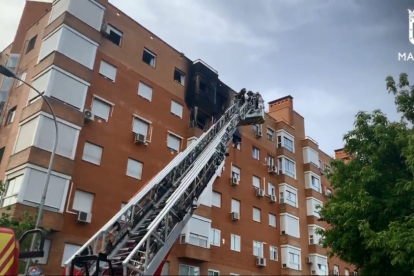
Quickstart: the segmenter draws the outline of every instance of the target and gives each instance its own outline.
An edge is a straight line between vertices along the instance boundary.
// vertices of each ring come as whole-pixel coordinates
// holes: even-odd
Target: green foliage
[[[35,228],[37,213],[35,217],[26,211],[21,216],[17,218],[10,215],[11,207],[6,207],[6,212],[3,211],[0,217],[0,227],[7,228],[13,230],[17,239],[18,239],[27,231]],[[32,236],[29,236],[20,246],[20,251],[29,251],[31,246]],[[19,263],[19,273],[24,273],[26,263],[21,261]],[[5,191],[5,187],[2,181],[0,181],[0,197]],[[42,229],[46,235],[49,231],[49,229]],[[39,235],[37,235],[37,240],[40,241]]]
[[[335,192],[321,210],[321,215],[332,226],[330,230],[320,231],[324,236],[322,240],[323,246],[330,249],[329,254],[354,265],[360,270],[360,275],[414,275],[414,131],[412,127],[414,120],[414,87],[409,85],[407,74],[401,74],[397,85],[391,76],[386,79],[388,91],[394,95],[397,109],[401,115],[401,122],[390,122],[382,112],[376,109],[373,113],[358,112],[355,120],[354,129],[344,135],[345,144],[344,151],[353,158],[347,163],[341,160],[331,160],[332,171],[327,174]]]

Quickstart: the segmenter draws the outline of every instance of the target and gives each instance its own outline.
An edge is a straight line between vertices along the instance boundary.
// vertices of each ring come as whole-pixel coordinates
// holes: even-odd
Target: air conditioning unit
[[[268,167],[268,172],[271,174],[277,174],[278,172],[278,170],[276,166],[272,165]]]
[[[87,223],[91,223],[91,217],[92,215],[88,213],[80,211],[79,211],[77,215],[77,222]]]
[[[282,268],[287,268],[287,264],[285,263],[283,263],[282,266]]]
[[[235,221],[240,219],[240,216],[238,212],[231,212],[231,220]]]
[[[269,202],[273,203],[276,202],[276,196],[274,195],[269,195]]]
[[[256,260],[256,265],[259,267],[265,267],[266,265],[266,259],[261,257],[257,257]]]
[[[231,185],[233,185],[234,186],[239,185],[239,179],[236,177],[232,177],[231,180]]]
[[[256,132],[255,130],[255,137],[258,138],[262,137],[262,132],[259,128]]]
[[[136,133],[135,135],[135,139],[134,143],[139,144],[144,144],[146,147],[148,144],[146,140],[146,136],[144,134]]]
[[[281,235],[285,235],[287,233],[284,231],[285,230],[281,231]]]
[[[107,24],[103,23],[101,26],[101,32],[102,34],[107,36],[108,35],[110,34],[110,29],[109,29]]]
[[[284,198],[282,196],[279,200],[280,205],[281,204],[284,204],[285,202]]]
[[[84,113],[84,116],[85,120],[90,121],[94,121],[94,115],[91,110],[85,109],[83,113]]]
[[[316,271],[317,270],[311,270],[311,275],[318,275]]]
[[[305,259],[306,263],[307,264],[312,264],[312,259],[310,257],[306,257],[306,261]]]
[[[265,195],[265,191],[261,189],[256,189],[256,196],[259,197],[263,197]]]

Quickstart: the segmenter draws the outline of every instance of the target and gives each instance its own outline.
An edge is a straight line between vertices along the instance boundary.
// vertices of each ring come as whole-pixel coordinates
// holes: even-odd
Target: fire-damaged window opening
[[[107,35],[107,39],[111,41],[113,43],[119,46],[121,46],[122,39],[123,33],[119,30],[117,29],[113,26],[109,24],[108,24],[107,28],[109,29],[109,35]]]
[[[211,116],[199,109],[196,110],[198,111],[193,110],[191,111],[190,118],[190,127],[196,127],[203,130],[207,130],[212,123],[212,116]]]

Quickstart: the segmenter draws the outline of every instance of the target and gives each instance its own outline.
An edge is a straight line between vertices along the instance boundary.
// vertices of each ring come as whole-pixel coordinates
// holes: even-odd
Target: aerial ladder
[[[238,126],[261,124],[264,122],[264,102],[260,94],[242,89],[235,97],[230,106],[215,123],[184,151],[180,153],[160,172],[154,177],[110,220],[64,264],[63,275],[126,275],[131,276],[160,275],[166,259],[173,245],[192,216],[198,205],[198,200],[206,187],[214,182],[223,169],[225,158],[228,154],[228,147]]]

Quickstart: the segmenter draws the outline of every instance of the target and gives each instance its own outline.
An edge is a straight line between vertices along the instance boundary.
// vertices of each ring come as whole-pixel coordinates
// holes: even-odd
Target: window
[[[253,255],[259,257],[263,257],[263,243],[258,241],[253,241]]]
[[[231,250],[235,251],[240,252],[240,248],[241,240],[240,236],[233,234],[231,234]]]
[[[255,188],[260,189],[261,183],[259,182],[261,182],[259,177],[255,176],[253,176],[253,185]]]
[[[185,74],[181,71],[179,69],[175,68],[174,71],[174,76],[173,74],[174,80],[174,81],[184,86],[185,84]]]
[[[257,160],[261,159],[260,158],[260,150],[256,147],[253,146],[252,151],[252,157]]]
[[[307,209],[307,216],[314,216],[318,218],[320,218],[320,213],[319,215],[320,210],[323,206],[323,205],[322,201],[315,199],[317,198],[310,197],[306,199]]]
[[[103,60],[102,59],[100,65],[99,74],[100,74],[108,79],[113,82],[115,82],[115,81],[117,70],[118,69],[114,66]]]
[[[92,113],[96,116],[106,121],[108,121],[112,107],[112,105],[105,101],[98,98],[94,97],[92,103]]]
[[[323,272],[323,275],[327,275],[325,274],[326,270],[326,265],[322,264],[318,264],[318,269]]]
[[[292,152],[294,152],[294,139],[292,135],[283,130],[277,132],[277,146],[278,148],[282,148],[282,147]]]
[[[82,160],[98,165],[100,165],[101,161],[102,154],[103,148],[101,147],[88,142],[85,142],[84,150],[83,153]]]
[[[92,213],[92,209],[94,200],[94,194],[79,190],[76,190],[73,202],[72,208],[73,210],[78,211],[84,212],[90,214]]]
[[[231,212],[241,213],[240,212],[240,205],[241,205],[239,200],[233,199],[232,198],[231,205]]]
[[[18,194],[20,191],[23,182],[24,176],[25,175],[20,175],[13,178],[7,180],[5,184],[5,191],[3,195],[2,196],[2,207],[8,206],[16,203]]]
[[[0,165],[4,154],[5,148],[5,147],[1,148],[0,149]]]
[[[280,184],[279,186],[280,196],[280,200],[282,201],[283,198],[283,202],[280,202],[281,203],[285,203],[290,205],[294,207],[297,207],[297,189],[287,184]]]
[[[236,167],[237,166],[232,165],[232,178],[237,178],[240,182],[241,172],[240,168]]]
[[[145,48],[144,49],[143,54],[142,61],[154,68],[155,68],[156,64],[156,58],[157,58],[156,54],[155,54],[149,50]]]
[[[332,194],[332,190],[328,188],[326,188],[326,195],[328,196]],[[0,160],[1,160],[1,159],[0,158]]]
[[[330,171],[331,167],[330,169],[330,166],[325,164],[325,171]]]
[[[209,246],[209,238],[211,226],[211,223],[208,221],[194,217],[192,217],[188,223],[187,225],[189,236],[189,238],[188,243],[197,246],[201,247],[206,248]]]
[[[180,263],[179,268],[179,275],[184,275],[182,276],[189,275],[187,276],[194,275],[199,275],[199,268],[197,267],[185,265],[181,265]]]
[[[299,226],[299,218],[286,213],[280,215],[280,221],[281,221],[280,225],[281,231],[285,231],[286,234],[290,236],[299,238],[300,237]]]
[[[289,203],[290,202],[294,204],[292,205],[296,207],[296,199],[297,195],[294,193],[290,191],[286,191],[285,194],[286,192],[286,199]]]
[[[126,174],[131,177],[138,179],[141,179],[142,175],[143,165],[143,163],[132,159],[128,157],[127,170]]]
[[[349,269],[345,268],[345,273],[344,274],[345,276],[349,276]]]
[[[149,122],[145,121],[144,120],[137,117],[134,117],[133,128],[133,133],[137,134],[141,134],[145,136],[147,141],[149,140],[148,137],[150,126]]]
[[[209,268],[208,273],[208,275],[211,276],[219,276],[220,275],[219,271],[214,270],[210,270]]]
[[[276,246],[271,246],[269,247],[270,251],[270,260],[277,261],[278,259],[278,250]]]
[[[139,82],[138,93],[138,95],[149,101],[153,100],[152,99],[152,94],[153,88],[146,84],[142,82]]]
[[[44,244],[43,250],[44,252],[44,256],[41,258],[36,258],[32,260],[36,262],[39,264],[47,264],[50,250],[51,240],[49,239],[45,239]],[[40,242],[37,242],[35,250],[39,250],[40,244]]]
[[[267,160],[267,165],[270,167],[274,165],[275,164],[274,161],[274,157],[269,155],[267,155],[266,162]]]
[[[295,163],[289,159],[288,159],[285,157],[279,157],[278,160],[278,166],[279,170],[282,170],[282,174],[283,173],[289,176],[289,177],[296,178],[296,174]]]
[[[37,37],[37,35],[36,35],[30,39],[27,46],[26,53],[26,54],[30,52],[30,51],[34,49],[36,43]]]
[[[212,206],[214,206],[220,208],[221,208],[221,194],[217,192],[213,191],[212,196]]]
[[[220,246],[221,242],[221,231],[217,229],[211,228],[210,231],[210,244],[216,246]]]
[[[315,177],[316,176],[311,175],[311,179],[312,187],[313,189],[319,192],[321,192],[320,182],[319,178]]]
[[[65,243],[65,245],[62,260],[61,266],[63,267],[65,262],[69,260],[81,247],[81,246]]]
[[[317,167],[319,166],[319,152],[309,147],[304,147],[303,150],[303,154],[304,164],[308,164],[309,163]]]
[[[25,71],[23,72],[19,74],[18,74],[17,78],[21,80],[16,81],[18,82],[17,83],[16,87],[18,87],[23,84],[23,80],[24,82],[27,74],[27,72]]]
[[[339,267],[336,265],[334,265],[333,272],[334,270],[334,275],[339,275]]]
[[[269,226],[274,227],[276,227],[276,215],[272,214],[269,213]]]
[[[121,45],[123,33],[111,25],[109,23],[107,26],[107,31],[108,35],[106,35],[106,38],[118,46],[120,46]]]
[[[322,169],[322,161],[320,160],[318,160],[319,168]]]
[[[6,124],[6,126],[11,124],[12,123],[13,123],[16,113],[16,106],[11,109],[9,111],[7,115],[6,122],[5,126]]]
[[[181,138],[177,137],[177,136],[170,133],[168,134],[167,145],[168,149],[169,149],[174,152],[179,152],[181,144]]]
[[[261,131],[261,125],[256,124],[252,126],[252,130],[253,128],[254,133],[259,133],[257,132]]]
[[[300,255],[296,253],[292,252],[289,252],[289,267],[295,269],[299,270],[300,268]]]
[[[267,139],[271,141],[275,140],[274,139],[274,130],[273,130],[269,128],[267,128]]]
[[[268,195],[274,195],[275,197],[276,193],[275,186],[273,184],[269,183],[268,184]]]
[[[172,101],[171,106],[171,113],[179,117],[180,118],[182,118],[183,112],[183,105],[180,104],[174,101]]]
[[[260,222],[261,220],[261,210],[259,208],[253,207],[253,220],[257,222]]]

